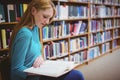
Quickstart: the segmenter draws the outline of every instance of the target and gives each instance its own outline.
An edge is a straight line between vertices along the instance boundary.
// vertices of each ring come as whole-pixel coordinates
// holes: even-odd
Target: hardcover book
[[[77,63],[70,61],[58,61],[46,60],[41,66],[37,68],[31,67],[27,69],[24,70],[24,72],[31,73],[38,75],[41,75],[53,77],[58,77],[63,75],[67,73],[73,69],[78,66],[78,63]]]

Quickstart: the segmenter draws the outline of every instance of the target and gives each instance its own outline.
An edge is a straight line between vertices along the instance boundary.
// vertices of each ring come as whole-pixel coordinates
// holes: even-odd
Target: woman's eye
[[[44,18],[48,18],[48,16],[43,16]]]

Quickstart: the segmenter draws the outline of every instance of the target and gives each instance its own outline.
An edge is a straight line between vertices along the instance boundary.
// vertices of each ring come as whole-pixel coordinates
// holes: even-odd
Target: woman
[[[21,19],[21,20],[18,24],[14,29],[13,33],[11,37],[10,47],[10,51],[11,57],[10,55],[11,61],[11,80],[25,80],[27,77],[28,76],[33,74],[28,74],[23,72],[23,70],[32,66],[33,67],[39,67],[44,61],[42,57],[41,50],[41,44],[39,39],[39,35],[38,28],[41,29],[46,25],[50,23],[53,19],[55,15],[55,8],[51,0],[32,0],[29,5],[26,11]],[[65,80],[83,80],[83,76],[82,75],[79,71],[74,70],[69,73],[65,75],[58,78],[58,79]],[[41,79],[40,80],[51,80],[49,79],[54,80],[54,78],[46,77],[44,77],[40,76]],[[40,77],[31,77],[30,80],[39,80],[39,78]]]

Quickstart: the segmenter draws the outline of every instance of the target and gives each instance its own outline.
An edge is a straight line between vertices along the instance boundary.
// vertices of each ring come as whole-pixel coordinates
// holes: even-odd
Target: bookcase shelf
[[[90,62],[90,61],[98,58],[99,57],[103,56],[103,55],[113,51],[113,50],[120,49],[120,3],[119,1],[117,5],[117,0],[113,0],[115,1],[109,3],[105,2],[95,2],[96,0],[84,0],[79,2],[70,0],[52,0],[55,4],[57,12],[58,11],[55,18],[51,24],[50,25],[46,26],[41,30],[40,31],[40,35],[41,41],[40,39],[43,48],[42,49],[43,56],[45,59],[60,60],[70,60],[75,61],[80,63],[80,65],[85,63],[86,62]],[[5,30],[9,29],[12,30],[13,28],[18,22],[16,21],[9,22],[8,17],[9,17],[8,15],[5,21],[7,22],[1,22],[0,25],[0,36],[3,34],[1,30]],[[4,1],[6,0],[2,0],[2,4],[3,2],[4,4],[5,9],[7,9],[7,5],[10,4],[21,4],[28,3],[32,0],[25,0],[27,1],[22,0],[17,2],[16,0],[12,0],[14,1],[12,3],[11,0]],[[2,37],[0,37],[0,49],[0,53],[5,52],[9,51],[8,50],[7,48],[3,48],[3,44]],[[47,29],[51,32],[50,30],[54,31],[52,32],[58,31],[58,34],[57,32],[55,33],[56,35],[51,34],[53,33],[48,33],[52,35],[46,36],[44,35],[48,35],[45,29]],[[45,52],[50,51],[46,50],[51,47],[52,46],[51,52],[47,53]],[[55,44],[51,45],[48,43],[52,41]],[[76,11],[69,12],[69,11],[73,9]],[[8,10],[5,10],[5,12],[6,16],[8,14],[6,11]],[[103,15],[101,13],[107,13]],[[103,0],[98,0],[96,1],[101,1]],[[107,9],[107,11],[104,10]],[[64,13],[65,15],[65,16],[63,15]],[[104,0],[106,1],[108,0]],[[61,34],[60,32],[61,30]]]
[[[19,22],[3,22],[1,23],[0,24],[1,25],[15,25]]]
[[[16,4],[23,3],[28,3],[32,0],[6,0],[8,1],[4,0],[0,0],[0,3],[5,4],[14,4],[18,3]]]
[[[88,20],[88,18],[74,18],[72,19],[55,19],[53,20],[54,22],[59,21],[73,21],[84,20]]]
[[[7,51],[8,51],[8,48],[4,49],[0,49],[0,52]]]

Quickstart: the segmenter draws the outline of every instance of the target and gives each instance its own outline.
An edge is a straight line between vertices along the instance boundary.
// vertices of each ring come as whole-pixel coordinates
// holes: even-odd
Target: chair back
[[[1,61],[0,62],[0,68],[1,76],[2,80],[10,80],[10,60],[11,59],[7,58]]]

